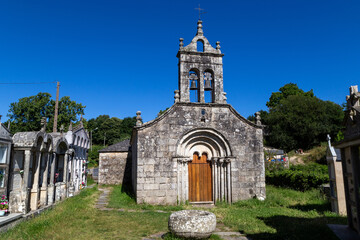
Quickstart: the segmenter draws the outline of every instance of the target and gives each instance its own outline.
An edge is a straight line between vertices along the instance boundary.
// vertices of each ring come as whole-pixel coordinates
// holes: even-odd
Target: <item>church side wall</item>
[[[177,104],[165,118],[151,126],[142,129],[138,129],[137,164],[137,187],[136,194],[138,203],[146,202],[152,204],[176,204],[179,200],[177,194],[178,190],[177,171],[177,161],[173,159],[176,155],[177,145],[181,137],[190,130],[198,128],[207,128],[214,129],[225,137],[231,148],[234,158],[231,163],[231,184],[232,201],[247,199],[257,196],[261,196],[265,197],[265,173],[263,153],[262,133],[262,129],[256,128],[241,120],[228,107],[212,105],[189,104],[185,105]]]

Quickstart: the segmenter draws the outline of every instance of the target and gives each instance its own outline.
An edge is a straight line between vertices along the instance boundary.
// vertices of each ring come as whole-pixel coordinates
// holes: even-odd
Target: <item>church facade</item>
[[[137,125],[134,129],[131,141],[132,171],[131,177],[134,192],[138,203],[163,204],[176,204],[182,202],[190,202],[215,203],[221,201],[234,202],[240,200],[256,197],[261,199],[265,198],[265,175],[263,145],[263,131],[258,114],[256,124],[242,117],[227,101],[223,86],[223,66],[222,61],[223,55],[220,49],[220,42],[215,42],[217,47],[213,48],[203,33],[202,21],[198,20],[197,33],[189,45],[185,46],[181,37],[177,56],[179,60],[178,67],[179,75],[178,79],[179,89],[175,91],[175,104],[156,119],[142,124],[140,111],[137,115]]]

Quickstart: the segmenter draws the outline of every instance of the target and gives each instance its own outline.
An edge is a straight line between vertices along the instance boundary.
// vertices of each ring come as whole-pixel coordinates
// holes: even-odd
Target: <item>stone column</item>
[[[54,202],[55,184],[54,186],[55,176],[55,171],[56,157],[56,153],[52,153],[52,156],[50,156],[51,160],[50,180],[50,183],[48,189],[48,205],[52,205]]]
[[[74,190],[75,192],[74,183],[74,159],[72,155],[69,156],[70,165],[69,163],[70,167],[70,179],[68,185],[68,195],[69,197],[74,196]]]
[[[82,183],[83,179],[83,158],[81,157],[79,161],[80,161],[80,168],[79,172],[80,184]]]
[[[212,171],[213,187],[213,200],[215,204],[217,200],[217,172],[216,163],[216,159],[214,156],[211,160],[212,167]]]
[[[36,153],[36,168],[34,174],[33,183],[30,195],[30,208],[32,211],[38,209],[38,202],[39,198],[38,194],[39,188],[39,181],[40,169],[42,153],[39,151],[37,152]]]
[[[224,161],[226,161],[227,174],[226,179],[227,177],[227,199],[228,203],[230,203],[231,205],[232,199],[231,178],[231,159],[228,158]]]
[[[24,153],[24,170],[22,178],[22,184],[20,192],[10,192],[10,211],[12,212],[21,213],[25,214],[25,213],[29,212],[29,187],[28,189],[29,181],[29,177],[30,163],[32,156],[32,152],[29,150],[25,150]]]
[[[199,77],[198,75],[199,79],[199,101],[200,103],[204,103],[205,102],[204,87],[204,73],[202,69],[199,69]]]
[[[178,172],[177,179],[177,195],[179,203],[183,202],[182,201],[182,188],[181,184],[182,178],[182,172],[180,166],[181,168],[181,160],[179,159],[177,159],[177,174]]]
[[[47,197],[48,199],[47,193],[48,181],[47,183],[48,176],[48,172],[49,162],[51,158],[51,155],[47,152],[48,153],[44,153],[45,166],[44,169],[42,185],[40,191],[40,205],[43,206],[47,205]]]
[[[219,164],[220,168],[220,184],[221,182],[220,189],[221,187],[220,192],[220,200],[223,201],[225,196],[224,192],[225,188],[224,181],[224,170],[223,163],[224,159],[222,158],[221,157],[219,161],[220,165]]]
[[[63,173],[63,181],[61,185],[61,199],[65,199],[68,194],[67,193],[68,174],[68,166],[69,154],[67,151],[64,156],[64,160]]]

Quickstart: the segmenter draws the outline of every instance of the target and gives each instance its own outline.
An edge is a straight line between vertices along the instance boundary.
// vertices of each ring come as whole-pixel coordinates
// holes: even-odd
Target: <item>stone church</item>
[[[216,48],[212,47],[203,33],[202,22],[200,19],[197,24],[197,33],[188,46],[184,46],[184,40],[180,38],[179,50],[177,54],[178,60],[178,80],[179,90],[175,90],[175,104],[164,113],[153,120],[142,124],[140,111],[137,115],[137,125],[134,129],[130,145],[131,165],[131,179],[134,192],[138,203],[160,204],[175,204],[186,201],[191,202],[214,203],[218,201],[234,202],[240,200],[256,197],[261,199],[265,198],[265,175],[263,145],[263,131],[258,113],[256,117],[256,124],[245,119],[228,103],[223,87],[223,68],[222,59],[224,55],[220,49],[220,42],[216,42]]]

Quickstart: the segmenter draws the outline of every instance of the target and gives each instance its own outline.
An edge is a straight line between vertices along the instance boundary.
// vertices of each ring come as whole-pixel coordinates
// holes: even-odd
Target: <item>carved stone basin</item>
[[[216,228],[216,218],[215,214],[206,211],[196,210],[183,210],[171,214],[169,218],[168,226],[171,233],[172,233],[178,237],[187,238],[199,239],[208,238]]]

